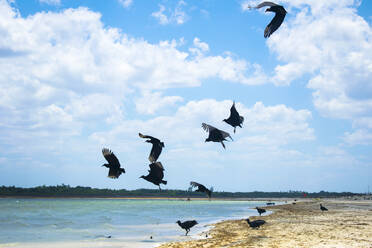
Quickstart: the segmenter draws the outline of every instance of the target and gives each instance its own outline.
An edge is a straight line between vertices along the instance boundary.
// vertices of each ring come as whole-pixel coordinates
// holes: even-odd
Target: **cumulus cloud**
[[[159,9],[157,12],[153,12],[151,15],[158,20],[160,24],[165,25],[174,23],[175,24],[179,25],[183,24],[187,21],[189,17],[183,9],[183,7],[187,5],[185,1],[181,0],[179,2],[178,0],[176,7],[174,8],[175,9],[167,8],[163,5],[159,4]]]
[[[372,29],[368,21],[359,16],[356,10],[361,2],[357,0],[327,1],[316,0],[302,1],[290,1],[285,0],[277,2],[283,5],[289,11],[284,22],[280,28],[267,42],[269,49],[276,54],[278,59],[281,63],[275,67],[274,74],[270,81],[277,85],[290,85],[293,81],[309,76],[307,87],[313,91],[313,102],[315,107],[325,117],[344,119],[352,121],[353,126],[360,126],[365,123],[364,129],[371,126],[365,120],[372,117],[372,72]],[[241,8],[256,4],[260,1],[244,1]]]
[[[166,107],[168,108],[178,102],[182,102],[183,98],[179,96],[165,96],[165,97],[159,92],[153,92],[155,93],[148,92],[144,92],[143,96],[136,101],[136,106],[137,112],[141,113],[142,114],[154,114],[160,109]]]

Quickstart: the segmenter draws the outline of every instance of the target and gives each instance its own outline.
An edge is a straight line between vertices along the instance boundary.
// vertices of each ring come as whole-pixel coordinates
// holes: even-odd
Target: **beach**
[[[245,219],[224,221],[214,224],[212,229],[208,233],[209,238],[182,242],[175,242],[163,244],[158,248],[173,248],[222,247],[240,247],[295,248],[303,247],[324,248],[349,248],[353,247],[364,248],[372,248],[372,201],[354,200],[305,200],[292,205],[292,200],[289,204],[267,207],[265,208],[274,212],[269,215],[258,217],[252,217],[250,221],[260,219],[264,220],[268,222],[259,229],[250,229]],[[320,202],[330,210],[328,211],[321,211],[319,206]]]

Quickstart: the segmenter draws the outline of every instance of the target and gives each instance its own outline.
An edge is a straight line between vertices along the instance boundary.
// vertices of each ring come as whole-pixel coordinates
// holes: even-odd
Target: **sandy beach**
[[[265,208],[274,212],[272,214],[260,217],[252,217],[251,220],[262,219],[267,222],[264,226],[257,230],[249,228],[247,223],[244,219],[225,221],[215,224],[208,234],[210,238],[183,242],[174,242],[161,245],[160,248],[178,248],[185,247],[189,248],[206,247],[245,247],[289,248],[300,247],[307,248],[311,247],[322,248],[341,248],[345,247],[372,248],[372,201],[330,200],[309,200],[292,204],[280,205]],[[320,211],[319,204],[321,203],[330,210],[325,212]]]

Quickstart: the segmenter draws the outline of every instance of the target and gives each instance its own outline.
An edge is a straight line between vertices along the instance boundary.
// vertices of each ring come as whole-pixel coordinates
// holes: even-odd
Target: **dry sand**
[[[372,248],[372,201],[358,201],[324,200],[320,201],[315,200],[311,200],[292,204],[269,207],[265,208],[275,212],[270,215],[259,217],[252,217],[251,220],[262,219],[268,222],[258,230],[249,228],[246,220],[239,220],[225,221],[215,224],[213,229],[208,232],[210,238],[206,239],[183,242],[176,242],[164,244],[158,247],[165,248],[178,248],[185,247],[189,248],[210,247],[239,247],[292,248],[351,248],[355,247],[362,248]],[[320,211],[319,204],[320,202],[330,210],[326,212]]]

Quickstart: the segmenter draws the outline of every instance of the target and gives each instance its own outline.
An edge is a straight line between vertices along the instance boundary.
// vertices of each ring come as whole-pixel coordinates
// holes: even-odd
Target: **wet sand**
[[[252,247],[283,248],[338,248],[372,248],[372,201],[316,200],[308,200],[294,204],[289,204],[278,206],[266,207],[267,210],[272,210],[273,214],[260,217],[252,217],[251,220],[262,219],[268,222],[258,230],[250,228],[245,220],[235,220],[225,221],[215,224],[213,229],[209,230],[209,239],[194,240],[183,242],[174,242],[161,245],[160,248],[181,248],[218,247],[228,247],[243,248]],[[318,204],[321,203],[329,209],[329,211],[322,212]]]

